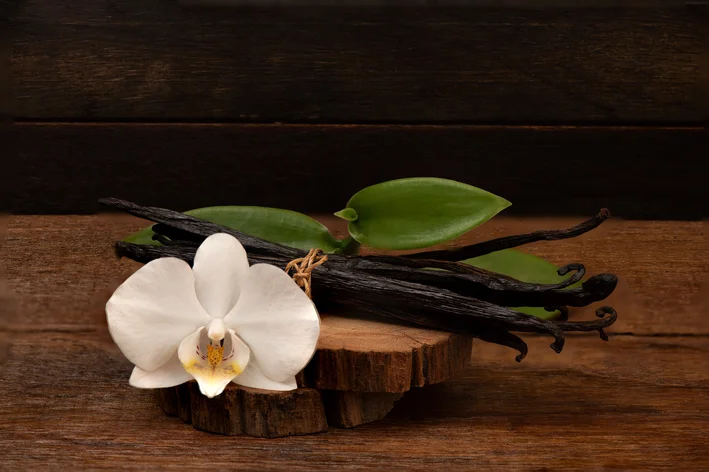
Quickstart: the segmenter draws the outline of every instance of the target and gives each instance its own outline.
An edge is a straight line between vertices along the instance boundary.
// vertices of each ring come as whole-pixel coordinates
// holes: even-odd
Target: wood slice
[[[317,350],[312,360],[298,376],[299,389],[289,392],[273,392],[230,385],[221,395],[210,400],[200,393],[195,381],[175,387],[157,390],[156,398],[161,407],[168,415],[178,417],[197,429],[225,435],[248,435],[260,437],[276,437],[326,432],[328,425],[349,428],[383,418],[409,389],[440,382],[454,376],[470,363],[473,338],[456,334],[402,326],[357,318],[323,315],[320,337]]]

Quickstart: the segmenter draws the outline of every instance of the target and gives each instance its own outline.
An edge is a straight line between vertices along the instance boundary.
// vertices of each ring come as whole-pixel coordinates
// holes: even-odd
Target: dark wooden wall
[[[628,0],[620,7],[604,2],[559,5],[524,2],[505,7],[484,4],[307,6],[194,6],[177,1],[109,0],[21,0],[5,6],[10,25],[13,127],[6,139],[12,177],[2,205],[17,212],[68,213],[97,211],[97,197],[111,195],[181,209],[218,204],[270,205],[315,212],[337,211],[358,188],[390,178],[426,175],[454,178],[493,191],[513,201],[509,214],[587,214],[607,205],[618,216],[637,218],[700,218],[709,215],[709,185],[698,164],[708,155],[704,119],[709,85],[701,69],[707,44],[707,7],[682,3],[650,6]]]

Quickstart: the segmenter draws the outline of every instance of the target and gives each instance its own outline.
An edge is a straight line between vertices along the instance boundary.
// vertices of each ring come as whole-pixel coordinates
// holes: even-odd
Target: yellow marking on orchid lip
[[[213,369],[222,362],[224,349],[222,345],[222,347],[213,347],[210,343],[207,347],[208,353],[208,361],[210,365],[211,365]]]
[[[182,363],[182,365],[185,371],[189,372],[187,373],[192,373],[197,362],[196,360],[191,360],[187,363]]]
[[[240,375],[243,371],[243,368],[239,365],[235,363],[232,363],[230,366],[236,375]]]

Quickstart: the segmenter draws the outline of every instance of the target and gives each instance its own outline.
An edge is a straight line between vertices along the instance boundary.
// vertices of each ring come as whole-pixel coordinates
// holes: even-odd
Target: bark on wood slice
[[[229,385],[221,395],[211,400],[201,395],[195,381],[171,388],[158,390],[156,397],[161,408],[170,416],[176,416],[198,429],[220,434],[233,435],[245,434],[260,437],[275,437],[307,434],[327,431],[328,425],[349,428],[383,418],[393,407],[395,402],[412,388],[440,382],[453,376],[469,365],[472,349],[472,338],[455,334],[389,324],[362,319],[323,315],[317,351],[308,366],[298,376],[299,389],[291,392],[272,392]]]
[[[274,392],[248,388],[230,384],[220,396],[210,399],[201,394],[196,382],[192,381],[176,387],[158,390],[158,403],[169,416],[176,416],[200,430],[226,435],[246,435],[269,438],[316,433],[326,431],[328,427],[320,394],[316,389],[301,388],[288,392]]]

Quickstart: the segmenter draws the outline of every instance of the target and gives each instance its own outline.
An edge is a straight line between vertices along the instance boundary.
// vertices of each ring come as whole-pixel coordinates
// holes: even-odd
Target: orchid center
[[[205,396],[212,397],[219,394],[228,383],[243,372],[249,360],[250,350],[235,334],[232,330],[227,330],[221,318],[213,318],[206,328],[202,328],[188,337],[181,343],[179,351],[179,358],[184,369],[198,381],[200,389]]]
[[[207,361],[213,370],[217,368],[221,362],[225,362],[228,361],[228,357],[224,357],[224,338],[226,330],[225,326],[221,318],[213,318],[210,322],[207,328],[207,335],[208,339],[207,350]]]
[[[211,344],[207,345],[207,359],[212,368],[212,369],[216,369],[219,364],[223,361],[226,361],[227,359],[223,357],[224,350],[223,346],[216,347]]]

